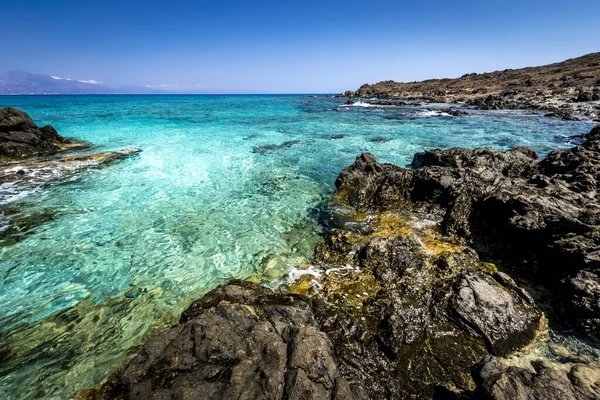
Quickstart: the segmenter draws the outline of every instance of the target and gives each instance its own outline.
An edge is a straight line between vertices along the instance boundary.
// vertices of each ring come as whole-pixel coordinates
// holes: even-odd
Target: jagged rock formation
[[[76,141],[60,136],[52,126],[46,126],[39,128],[31,118],[24,112],[15,108],[7,107],[0,110],[0,161],[23,158],[42,155],[49,155],[62,151],[88,147],[88,143]]]
[[[513,364],[544,341],[547,320],[530,295],[505,272],[539,286],[538,291],[550,294],[549,323],[561,321],[592,341],[598,341],[600,309],[598,271],[599,232],[597,187],[600,158],[600,125],[585,136],[583,144],[570,150],[550,153],[542,162],[531,148],[518,148],[505,152],[489,149],[432,150],[414,155],[413,170],[377,162],[374,156],[365,153],[339,175],[330,207],[332,227],[328,240],[317,247],[314,262],[316,267],[279,294],[248,283],[233,282],[214,290],[184,312],[179,325],[147,342],[136,358],[101,385],[78,396],[87,399],[139,398],[338,399],[599,399],[600,390],[600,367],[566,354],[563,361],[532,360],[530,370]]]
[[[151,339],[143,348],[135,359],[100,388],[80,394],[80,398],[105,399],[247,399],[291,399],[348,400],[354,398],[345,380],[340,374],[330,340],[316,325],[309,300],[296,295],[279,295],[251,283],[234,282],[211,292],[191,306],[182,316],[180,325]]]
[[[504,356],[530,343],[540,327],[540,312],[531,299],[507,276],[480,262],[476,253],[467,247],[455,246],[429,235],[427,230],[414,235],[401,228],[399,221],[376,223],[365,234],[344,230],[335,230],[328,241],[317,249],[316,262],[334,271],[352,268],[352,272],[330,273],[320,281],[322,288],[313,293],[323,302],[317,302],[316,316],[332,341],[345,376],[349,377],[352,390],[363,398],[432,398],[440,386],[466,392],[475,388],[470,373],[471,366],[488,353]]]
[[[464,103],[483,109],[535,109],[552,111],[556,117],[573,120],[572,114],[582,114],[594,118],[600,118],[600,53],[593,53],[581,57],[545,66],[506,70],[480,74],[471,73],[455,79],[433,79],[420,82],[401,83],[392,81],[384,81],[374,84],[365,84],[355,91],[348,91],[338,96],[345,97],[415,100],[422,100],[435,102]]]
[[[600,126],[591,130],[583,144],[567,151],[554,151],[539,163],[533,149],[519,148],[505,152],[489,149],[467,149],[434,150],[416,154],[413,161],[413,170],[377,163],[372,155],[362,155],[353,166],[343,171],[336,183],[338,189],[335,195],[337,201],[357,208],[381,211],[399,208],[403,205],[437,207],[443,215],[442,233],[460,242],[467,243],[487,258],[501,263],[504,267],[545,286],[553,292],[555,310],[581,334],[596,342],[600,341],[600,280],[598,274],[600,251],[600,205],[596,196],[600,177]]]

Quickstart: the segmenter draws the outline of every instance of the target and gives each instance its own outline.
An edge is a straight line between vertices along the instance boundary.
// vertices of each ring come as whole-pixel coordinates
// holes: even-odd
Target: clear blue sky
[[[144,85],[202,92],[327,93],[357,88],[363,83],[389,79],[409,81],[549,63],[600,50],[600,0],[579,0],[429,1],[334,0],[270,1],[224,0],[219,1],[87,0],[0,0],[0,71],[23,70],[77,79],[93,79],[113,85]]]

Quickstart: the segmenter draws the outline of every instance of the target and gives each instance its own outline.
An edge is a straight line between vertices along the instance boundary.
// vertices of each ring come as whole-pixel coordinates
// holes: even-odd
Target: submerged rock
[[[449,108],[451,109],[444,110],[443,112],[449,114],[447,115],[456,116],[468,116],[471,114],[468,112],[453,108]]]
[[[21,193],[26,192],[33,193],[51,183],[63,182],[87,169],[98,168],[125,158],[140,152],[142,150],[133,148],[101,153],[72,155],[55,158],[38,158],[11,162],[0,165],[0,223],[3,225],[0,230],[0,246],[12,244],[26,236],[31,229],[52,220],[56,211],[47,210],[34,214],[20,214],[18,210],[4,205],[11,202],[13,198],[19,198]]]
[[[39,184],[62,179],[88,168],[97,167],[132,155],[142,151],[136,148],[129,148],[120,150],[98,153],[70,155],[57,158],[47,158],[17,161],[6,163],[0,165],[0,183],[16,182],[18,184],[23,184],[30,183]]]
[[[370,139],[371,142],[380,143],[384,143],[389,141],[391,139],[381,136],[377,136]]]
[[[273,144],[261,146],[253,148],[252,152],[254,153],[261,154],[265,154],[274,151],[282,149],[287,148],[300,143],[301,141],[297,140],[293,140],[291,141],[287,141],[280,144]]]
[[[81,148],[89,147],[88,143],[76,141],[60,136],[52,126],[46,126],[39,128],[29,116],[24,112],[14,108],[9,107],[0,109],[0,161],[25,158],[26,157],[54,154],[61,151],[71,150]]]

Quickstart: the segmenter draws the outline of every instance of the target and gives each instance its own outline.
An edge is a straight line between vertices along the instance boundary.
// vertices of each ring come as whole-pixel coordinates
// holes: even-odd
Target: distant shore
[[[600,121],[600,53],[593,53],[581,57],[545,66],[506,70],[480,74],[470,73],[455,79],[432,79],[419,82],[401,83],[390,80],[372,84],[365,84],[355,91],[348,90],[337,97],[395,100],[414,100],[438,103],[459,103],[487,110],[500,109],[520,109],[545,111],[549,116],[567,120],[587,120]]]

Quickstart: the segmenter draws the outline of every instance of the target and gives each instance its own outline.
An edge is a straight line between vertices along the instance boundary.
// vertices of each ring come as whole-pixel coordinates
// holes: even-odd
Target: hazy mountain
[[[11,71],[4,74],[0,74],[0,95],[18,95],[41,94],[158,94],[167,92],[147,87],[129,86],[114,88],[103,83],[92,80],[87,81],[70,79],[47,75],[31,73],[22,71]]]

